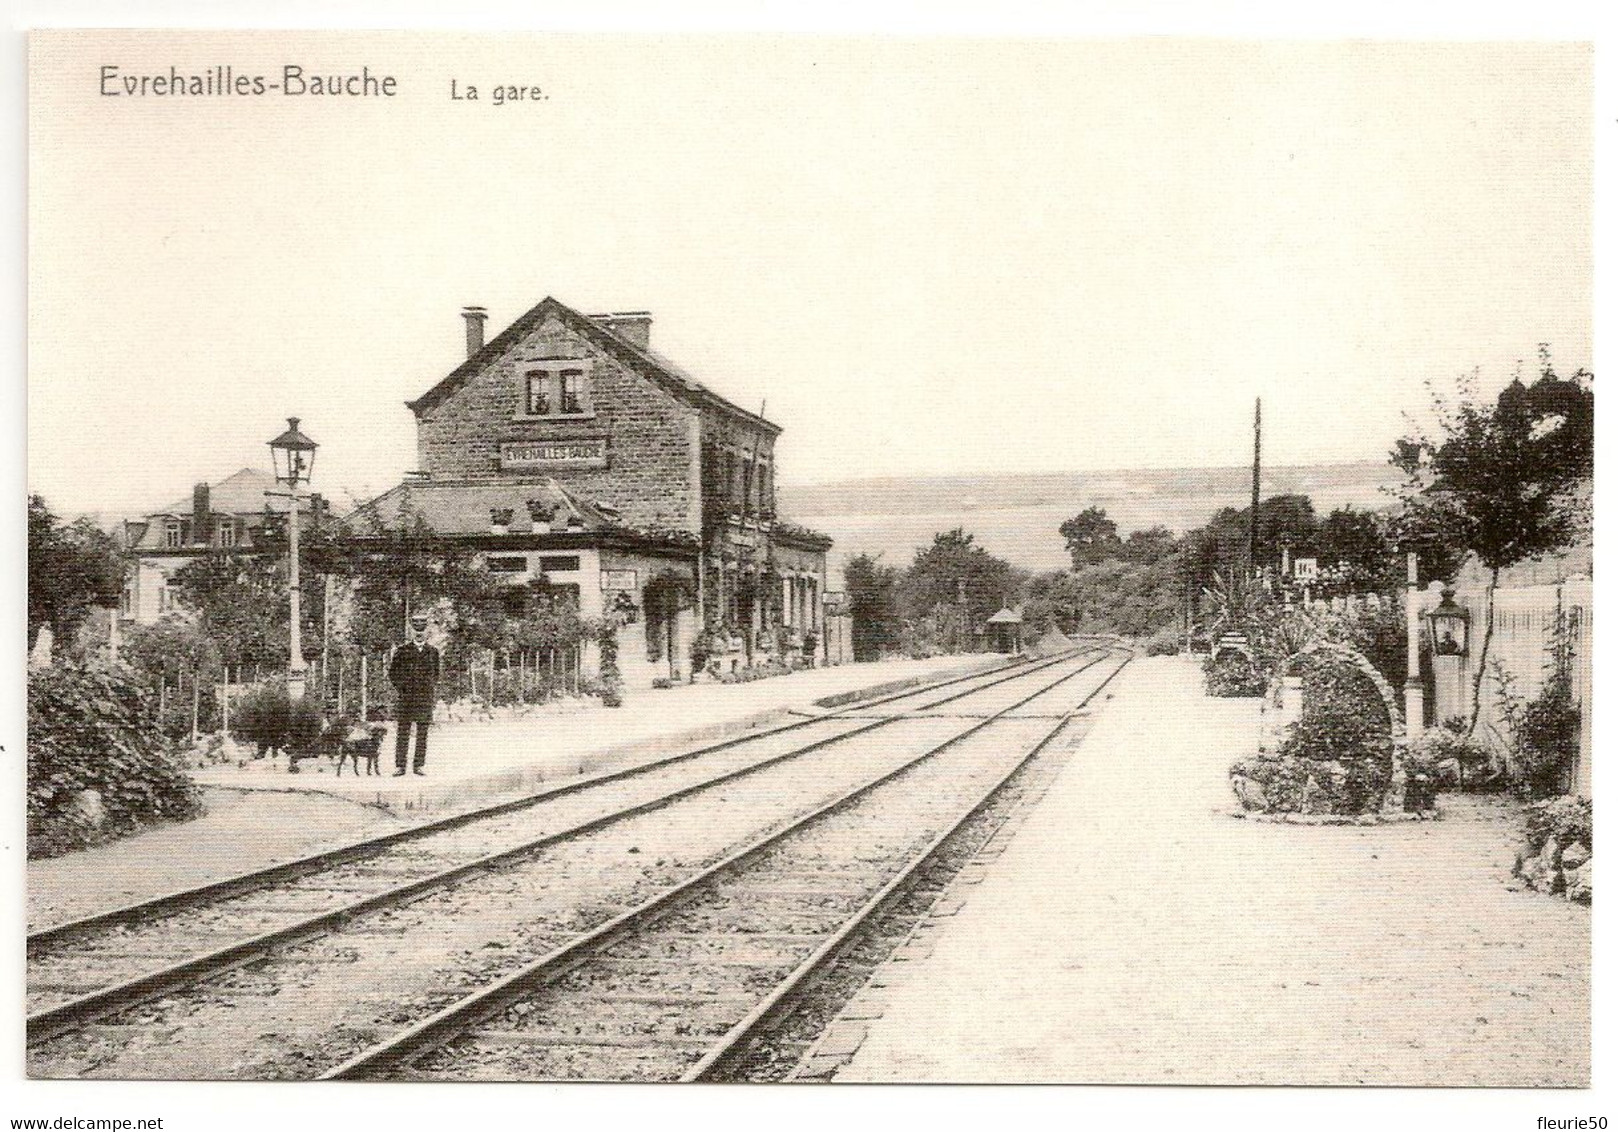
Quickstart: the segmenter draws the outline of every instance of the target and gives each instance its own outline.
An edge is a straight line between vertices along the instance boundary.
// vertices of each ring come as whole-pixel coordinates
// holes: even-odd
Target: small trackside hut
[[[619,667],[629,688],[691,677],[694,653],[712,670],[726,671],[773,657],[808,655],[821,635],[829,538],[781,520],[775,505],[775,446],[781,427],[727,401],[650,347],[651,316],[645,312],[584,315],[548,297],[486,343],[482,307],[465,308],[467,359],[408,406],[417,420],[418,471],[350,516],[389,528],[418,517],[433,533],[474,550],[518,595],[539,592],[573,604],[582,617],[618,619]],[[600,663],[592,648],[583,661],[587,672]]]
[[[1022,616],[1009,608],[1002,608],[986,621],[986,630],[989,639],[988,643],[990,650],[1010,655],[1018,655],[1022,652],[1021,643]]]

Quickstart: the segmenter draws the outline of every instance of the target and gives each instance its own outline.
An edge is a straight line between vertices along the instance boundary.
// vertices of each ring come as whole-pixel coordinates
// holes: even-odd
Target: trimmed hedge
[[[28,857],[50,857],[120,837],[156,823],[190,819],[203,812],[200,792],[191,781],[178,754],[162,739],[150,694],[126,667],[97,664],[81,666],[61,662],[28,675]]]

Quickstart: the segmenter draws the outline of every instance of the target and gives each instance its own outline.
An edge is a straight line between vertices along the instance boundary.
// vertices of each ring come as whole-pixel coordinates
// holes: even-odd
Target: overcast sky
[[[35,38],[30,93],[29,484],[62,511],[153,508],[247,464],[269,464],[265,444],[294,413],[321,445],[316,488],[367,496],[415,466],[413,418],[405,407],[463,358],[462,304],[487,305],[493,334],[548,294],[580,310],[651,309],[653,343],[722,394],[783,424],[781,479],[803,483],[857,476],[1237,464],[1249,459],[1252,397],[1264,396],[1268,459],[1276,464],[1382,458],[1431,380],[1479,367],[1497,385],[1544,340],[1565,372],[1591,363],[1592,56],[1585,46],[1268,44],[1173,40],[1022,42],[967,40],[496,38],[390,35],[134,37],[127,34]],[[221,66],[277,76],[283,66],[396,75],[396,99],[103,97],[99,67],[163,75]],[[549,101],[492,106],[494,83],[540,85]],[[450,101],[450,80],[480,87],[480,102]]]

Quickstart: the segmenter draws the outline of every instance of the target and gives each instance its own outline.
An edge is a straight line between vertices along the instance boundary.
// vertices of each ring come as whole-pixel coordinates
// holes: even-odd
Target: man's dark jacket
[[[440,675],[440,654],[434,647],[408,642],[396,649],[389,670],[389,678],[398,695],[397,716],[398,721],[431,723],[435,699],[435,685]]]

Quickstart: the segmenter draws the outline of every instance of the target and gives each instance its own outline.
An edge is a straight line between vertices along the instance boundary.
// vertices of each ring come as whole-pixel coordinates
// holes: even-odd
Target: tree
[[[931,616],[937,623],[954,626],[952,646],[957,650],[968,645],[972,632],[1003,606],[1014,601],[1021,588],[1022,577],[1008,564],[975,544],[974,536],[958,527],[935,535],[932,545],[917,552],[910,569],[904,574],[900,588],[901,610],[904,620],[918,622]]]
[[[1205,527],[1187,534],[1182,549],[1186,573],[1195,592],[1200,593],[1213,585],[1216,573],[1227,576],[1240,573],[1247,557],[1249,508],[1238,509],[1227,507],[1216,512]],[[1278,495],[1262,500],[1259,506],[1257,529],[1257,569],[1280,566],[1283,543],[1289,547],[1294,557],[1312,552],[1317,544],[1318,526],[1311,500],[1304,495]]]
[[[220,676],[220,656],[216,644],[192,619],[171,613],[153,624],[132,626],[126,637],[121,656],[150,685],[184,675],[200,681],[213,681]]]
[[[880,562],[880,555],[859,554],[846,564],[843,572],[850,605],[852,645],[855,660],[860,661],[879,660],[883,653],[897,645],[900,637],[900,620],[898,604],[899,569]]]
[[[508,622],[522,617],[507,617],[506,602],[509,591],[478,561],[475,553],[439,537],[419,513],[405,511],[393,527],[374,521],[366,531],[334,530],[312,560],[317,568],[349,578],[354,603],[351,624],[352,643],[368,654],[386,650],[403,641],[403,628],[412,612],[441,604],[446,607],[446,661],[454,663],[472,650],[505,647],[508,643]]]
[[[181,606],[194,614],[200,631],[213,641],[222,662],[230,666],[253,665],[283,666],[289,657],[289,600],[286,563],[277,557],[235,550],[214,550],[196,558],[173,574],[172,580]],[[307,656],[318,654],[320,624],[313,601],[305,605],[302,641]]]
[[[1091,506],[1079,514],[1062,523],[1058,529],[1065,541],[1075,570],[1119,555],[1122,548],[1116,523],[1107,517],[1105,510],[1097,506]]]
[[[1381,591],[1397,588],[1404,580],[1396,571],[1395,548],[1387,536],[1384,523],[1374,514],[1346,506],[1332,511],[1321,524],[1316,545],[1318,556],[1326,566],[1346,566],[1348,579],[1354,588]]]
[[[1148,564],[1134,563],[1115,558],[1074,571],[1057,571],[1036,576],[1029,582],[1023,611],[1024,625],[1036,636],[1053,626],[1063,633],[1116,633],[1141,636],[1178,623],[1182,614],[1184,591],[1177,560],[1173,556]]]
[[[1503,568],[1568,546],[1588,523],[1588,485],[1593,475],[1593,375],[1582,370],[1565,379],[1554,373],[1547,346],[1540,346],[1541,373],[1531,386],[1516,378],[1490,403],[1477,397],[1475,378],[1462,381],[1455,403],[1434,395],[1436,430],[1427,434],[1415,433],[1398,441],[1390,459],[1407,477],[1401,491],[1405,528],[1469,550],[1490,572],[1483,634],[1472,691],[1473,705],[1468,732],[1476,729],[1480,706],[1479,691],[1494,627],[1494,597]]]
[[[28,527],[28,645],[32,648],[40,628],[48,623],[57,642],[70,641],[93,606],[116,606],[123,587],[124,563],[115,540],[85,518],[65,526],[38,494],[29,498]]]
[[[1181,542],[1174,533],[1162,525],[1156,525],[1152,527],[1131,532],[1121,547],[1121,557],[1132,563],[1147,565],[1161,562],[1179,551]]]

